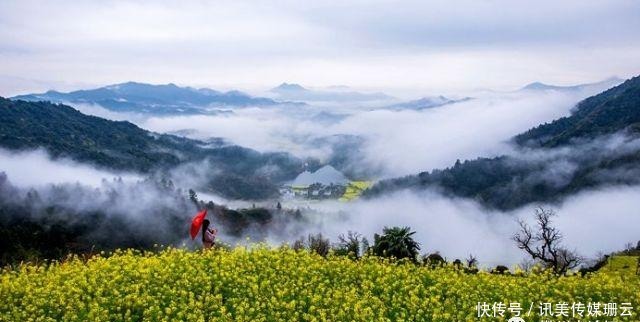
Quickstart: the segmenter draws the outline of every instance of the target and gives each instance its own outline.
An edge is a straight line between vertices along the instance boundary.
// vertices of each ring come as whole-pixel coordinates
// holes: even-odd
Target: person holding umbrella
[[[201,229],[202,233],[202,240],[204,249],[209,249],[214,245],[217,232],[217,229],[209,228],[210,224],[209,220],[205,219],[207,212],[206,208],[197,214],[192,220],[191,228],[190,229],[190,234],[193,241]]]
[[[209,228],[210,222],[206,218],[203,222],[202,229],[202,240],[204,248],[205,249],[209,249],[215,244],[215,240],[217,233],[217,229],[213,228],[214,227]]]

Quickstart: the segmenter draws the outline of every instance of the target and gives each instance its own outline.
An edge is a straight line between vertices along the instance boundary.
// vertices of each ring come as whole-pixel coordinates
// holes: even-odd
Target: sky
[[[225,89],[236,88],[252,91],[264,90],[286,81],[313,86],[347,85],[355,88],[401,92],[409,90],[432,93],[449,93],[489,88],[503,90],[515,89],[535,80],[560,85],[593,82],[613,76],[628,78],[640,72],[640,1],[586,1],[582,0],[521,2],[507,1],[402,1],[344,1],[340,2],[260,1],[15,1],[0,0],[0,95],[7,96],[50,89],[67,90],[86,88],[132,80],[153,83],[169,83]]]

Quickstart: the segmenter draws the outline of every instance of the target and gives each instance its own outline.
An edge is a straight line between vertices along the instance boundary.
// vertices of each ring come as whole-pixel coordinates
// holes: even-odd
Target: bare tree
[[[361,234],[352,231],[348,231],[347,235],[342,234],[338,236],[338,241],[334,247],[335,253],[338,255],[346,256],[350,257],[354,259],[359,259],[366,251],[366,244],[365,240]]]
[[[471,274],[476,274],[480,271],[479,270],[477,266],[478,262],[477,257],[476,257],[472,254],[470,254],[466,260],[467,266],[464,270],[466,273]]]
[[[330,242],[328,238],[324,238],[322,234],[320,233],[314,235],[310,233],[307,238],[307,246],[309,250],[318,254],[324,257],[328,255],[330,248]]]
[[[555,215],[555,211],[545,209],[541,207],[535,210],[536,226],[532,228],[522,220],[519,220],[520,230],[513,238],[519,248],[523,250],[531,256],[533,260],[540,262],[548,268],[552,269],[557,274],[565,274],[567,271],[576,267],[580,264],[582,259],[576,253],[565,248],[562,244],[563,237],[559,230],[553,226],[551,220]]]
[[[470,268],[476,267],[478,262],[477,257],[476,257],[472,254],[470,254],[466,259],[467,267]]]

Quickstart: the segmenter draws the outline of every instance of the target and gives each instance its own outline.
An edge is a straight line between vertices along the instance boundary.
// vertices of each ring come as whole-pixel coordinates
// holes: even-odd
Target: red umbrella
[[[192,219],[191,229],[190,227],[190,233],[192,240],[196,237],[202,225],[204,220],[207,213],[207,209],[205,209],[201,211]]]

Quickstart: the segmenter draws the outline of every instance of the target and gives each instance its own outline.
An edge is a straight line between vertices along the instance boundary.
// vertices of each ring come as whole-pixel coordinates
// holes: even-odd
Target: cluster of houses
[[[343,196],[346,190],[346,186],[333,184],[328,185],[324,185],[320,183],[315,183],[308,186],[285,186],[280,189],[281,196],[286,199],[298,198],[303,199],[337,199]]]

